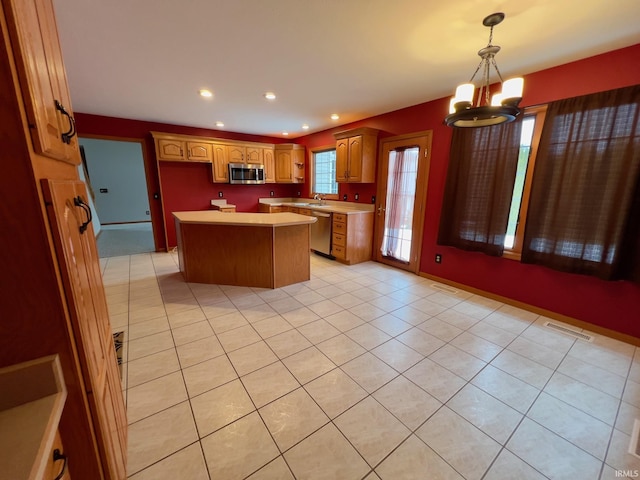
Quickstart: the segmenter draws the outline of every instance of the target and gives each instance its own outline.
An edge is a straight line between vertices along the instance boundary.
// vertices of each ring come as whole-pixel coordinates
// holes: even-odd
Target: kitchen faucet
[[[325,194],[319,193],[315,193],[313,198],[319,201],[319,205],[324,205],[325,201]]]

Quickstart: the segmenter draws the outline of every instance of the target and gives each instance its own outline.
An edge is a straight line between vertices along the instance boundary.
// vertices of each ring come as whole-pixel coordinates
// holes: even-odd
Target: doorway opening
[[[384,139],[382,143],[378,174],[378,188],[377,197],[379,201],[377,212],[375,238],[376,251],[375,255],[376,261],[417,273],[419,268],[430,157],[431,138],[432,132],[428,131]]]

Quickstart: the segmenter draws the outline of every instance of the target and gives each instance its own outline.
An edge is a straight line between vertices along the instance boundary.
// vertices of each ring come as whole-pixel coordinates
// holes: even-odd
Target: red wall
[[[334,145],[334,132],[362,126],[380,129],[382,137],[428,130],[433,130],[431,161],[425,213],[425,227],[420,271],[591,323],[596,325],[640,338],[640,286],[629,282],[607,282],[585,276],[563,273],[542,267],[436,245],[436,241],[452,130],[442,124],[448,108],[449,98],[443,98],[310,135],[294,140],[310,148]],[[640,83],[640,44],[525,76],[525,95],[520,106],[529,106],[566,98]],[[276,196],[296,195],[299,188],[303,197],[309,195],[306,185],[265,185],[249,191],[246,186],[211,184],[206,165],[182,166],[166,162],[161,169],[167,211],[208,207],[211,198],[217,198],[217,191],[222,191],[229,202],[237,204],[240,210],[248,211],[259,196],[267,196],[270,189],[283,188],[275,192]],[[147,152],[153,152],[153,143],[149,134],[150,130],[197,135],[222,136],[223,132],[77,114],[79,134],[108,135],[146,139]],[[340,198],[346,194],[349,201],[354,201],[353,194],[360,193],[359,202],[368,203],[376,192],[376,184],[340,184]],[[251,141],[283,142],[279,139],[229,134],[229,138]],[[440,265],[434,262],[435,253],[442,253],[443,261]],[[149,165],[155,169],[152,155],[146,154]]]

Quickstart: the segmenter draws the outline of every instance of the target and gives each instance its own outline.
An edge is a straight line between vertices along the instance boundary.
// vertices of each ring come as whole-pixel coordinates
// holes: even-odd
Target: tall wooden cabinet
[[[336,181],[340,183],[371,183],[375,182],[376,169],[377,142],[378,130],[364,127],[363,128],[341,132],[334,134],[336,141]]]
[[[2,269],[0,296],[0,367],[54,354],[59,355],[68,393],[59,428],[71,478],[122,480],[126,478],[127,421],[104,291],[85,185],[79,179],[78,165],[80,160],[66,79],[51,0],[0,0],[0,96],[3,174],[0,178],[0,265]]]
[[[296,144],[279,144],[275,146],[275,178],[277,183],[304,183],[305,179],[305,165],[304,160],[305,151],[304,146]]]

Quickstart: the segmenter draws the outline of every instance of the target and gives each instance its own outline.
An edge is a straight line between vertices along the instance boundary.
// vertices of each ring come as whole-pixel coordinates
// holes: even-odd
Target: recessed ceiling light
[[[271,92],[266,92],[264,95],[264,97],[268,100],[272,100],[276,99],[276,97],[275,93]]]
[[[340,118],[339,115],[334,113],[335,114],[332,114],[330,118],[333,120],[338,120]]]
[[[201,89],[200,91],[199,89],[199,93],[202,97],[209,98],[213,97],[213,93],[209,90],[205,89]]]
[[[224,123],[221,121],[217,121],[215,124],[216,127],[224,127]]]
[[[307,130],[309,129],[309,125],[307,124],[303,124],[302,127],[303,130]]]
[[[287,136],[290,134],[286,131],[283,131],[282,134],[283,136]]]

